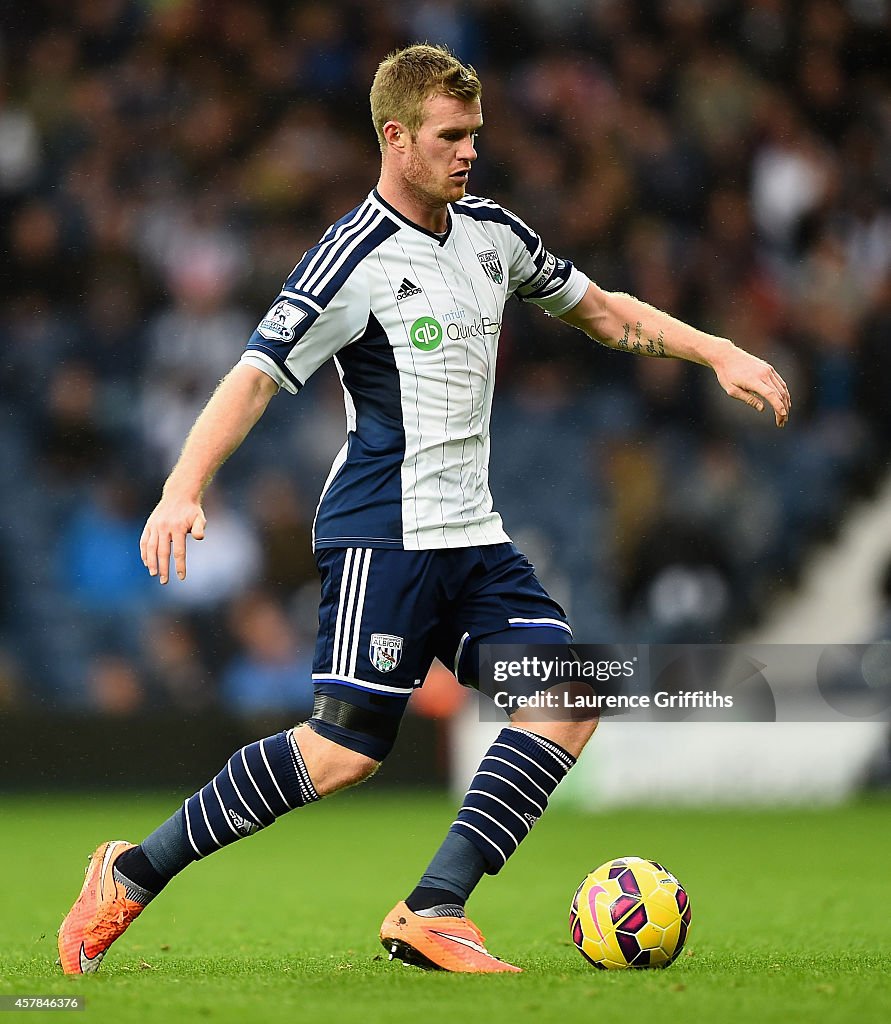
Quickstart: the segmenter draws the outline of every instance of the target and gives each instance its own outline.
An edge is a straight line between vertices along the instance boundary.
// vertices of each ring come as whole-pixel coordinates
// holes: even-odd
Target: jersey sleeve
[[[280,386],[293,393],[298,391],[318,367],[340,350],[360,337],[367,326],[370,313],[369,286],[362,262],[399,227],[392,219],[366,202],[330,227],[319,243],[305,253],[287,279],[282,290],[251,336],[241,360],[269,374]]]
[[[569,261],[556,256],[546,249],[539,235],[518,217],[503,209],[506,225],[510,227],[509,242],[511,252],[510,265],[509,294],[515,294],[520,300],[535,303],[551,315],[559,316],[571,309],[580,302],[586,291],[589,279]]]
[[[289,280],[248,340],[241,362],[254,366],[271,376],[279,386],[295,394],[325,361],[361,335],[366,326],[370,307],[364,275],[359,272],[351,275],[324,307],[300,289],[300,282]]]

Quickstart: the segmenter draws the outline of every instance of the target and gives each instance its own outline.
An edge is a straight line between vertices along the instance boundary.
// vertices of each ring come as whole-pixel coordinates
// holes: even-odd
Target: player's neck
[[[409,221],[430,232],[441,234],[447,231],[449,224],[447,208],[448,204],[444,202],[425,201],[422,197],[408,188],[404,182],[383,172],[377,184],[377,191],[381,198]]]

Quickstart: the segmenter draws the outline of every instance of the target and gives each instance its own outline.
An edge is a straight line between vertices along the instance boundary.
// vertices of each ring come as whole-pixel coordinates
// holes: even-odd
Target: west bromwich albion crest
[[[389,672],[396,668],[400,661],[403,647],[403,638],[399,636],[377,633],[373,633],[370,638],[369,657],[374,668],[383,673]]]
[[[503,268],[498,253],[493,249],[477,253],[479,260],[483,268],[491,279],[497,284],[503,283]]]

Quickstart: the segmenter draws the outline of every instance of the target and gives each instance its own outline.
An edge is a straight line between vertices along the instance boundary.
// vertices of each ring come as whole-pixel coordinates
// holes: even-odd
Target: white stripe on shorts
[[[371,682],[340,674],[322,672],[312,674],[312,679],[317,682],[327,682],[342,683],[359,689],[392,694],[408,698],[415,688],[400,687]]]
[[[572,631],[570,627],[566,622],[552,618],[511,618],[507,621],[511,627],[552,626],[565,631],[572,635]]]
[[[361,621],[364,608],[366,589],[372,554],[372,549],[364,549],[360,580],[356,614],[350,659],[346,674],[350,676],[355,676],[358,651],[361,633]]]
[[[345,557],[332,661],[332,672],[346,676],[354,676],[361,631],[361,623],[364,607],[367,580],[371,557],[372,548],[356,549],[350,548]]]
[[[347,589],[347,583],[350,569],[355,549],[351,548],[346,551],[344,565],[340,585],[339,602],[335,628],[332,652],[332,666],[337,664],[340,648]]]

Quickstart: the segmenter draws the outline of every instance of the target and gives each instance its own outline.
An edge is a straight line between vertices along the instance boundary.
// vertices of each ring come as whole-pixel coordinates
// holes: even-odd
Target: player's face
[[[454,202],[464,197],[470,169],[477,156],[475,145],[476,136],[482,125],[481,105],[479,100],[466,101],[443,95],[436,95],[426,101],[424,120],[414,139],[409,140],[407,157],[403,170],[405,184],[423,203],[437,205]]]

